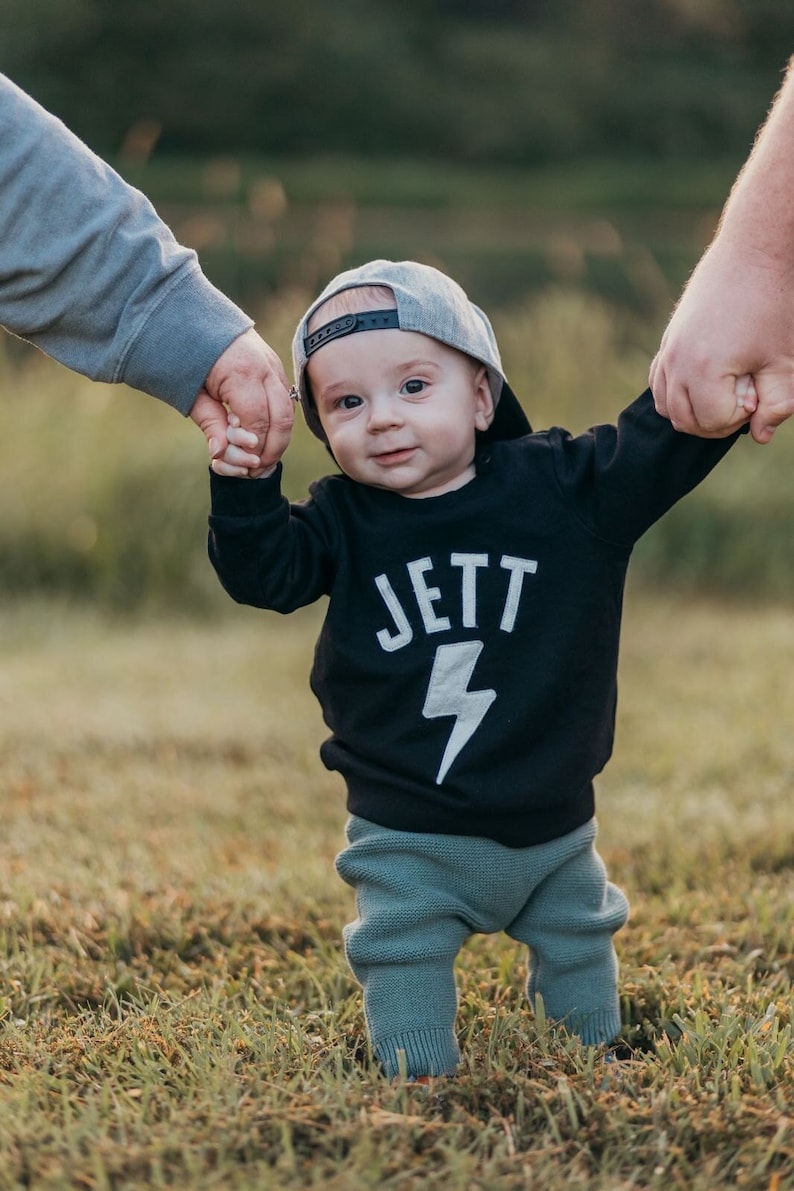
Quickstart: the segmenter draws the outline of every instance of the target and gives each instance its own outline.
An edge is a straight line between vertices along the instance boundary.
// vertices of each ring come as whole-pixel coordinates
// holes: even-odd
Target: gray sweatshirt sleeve
[[[128,185],[63,125],[6,78],[0,74],[0,324],[70,368],[97,380],[124,383],[158,397],[186,415],[215,360],[233,340],[252,325],[252,321],[204,278],[195,253],[179,245],[146,198]]]

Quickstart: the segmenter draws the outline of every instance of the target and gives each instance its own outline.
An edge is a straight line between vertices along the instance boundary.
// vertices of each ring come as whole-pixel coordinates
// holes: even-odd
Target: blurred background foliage
[[[794,50],[794,7],[789,0],[557,0],[336,0],[158,0],[4,0],[0,12],[0,67],[148,194],[181,241],[195,248],[209,277],[255,316],[261,333],[287,358],[293,325],[311,295],[340,267],[375,256],[416,257],[446,268],[493,314],[509,375],[537,427],[559,422],[577,430],[615,413],[645,385],[648,366],[674,301],[714,229],[720,209]],[[157,402],[76,378],[5,336],[0,344],[0,597],[64,596],[127,612],[144,608],[214,612],[227,605],[204,559],[207,490],[203,439]],[[787,425],[769,450],[744,442],[710,480],[648,535],[637,550],[636,580],[746,599],[789,599],[794,581],[794,522],[791,516],[794,436]],[[330,460],[299,424],[288,457],[288,490],[296,498]]]
[[[364,256],[405,254],[437,258],[488,304],[503,303],[550,283],[573,282],[656,317],[670,305],[714,225],[717,212],[775,93],[794,41],[794,7],[789,0],[383,0],[376,4],[358,0],[137,0],[4,0],[0,10],[0,66],[150,196],[181,239],[197,248],[210,278],[245,305],[295,283],[312,288],[339,266]]]
[[[751,139],[794,40],[794,9],[788,0],[425,0],[289,0],[124,0],[4,0],[0,22],[3,69],[56,111],[101,153],[116,153],[140,121],[156,122],[163,151],[408,155],[485,164],[532,164],[595,155],[692,158],[740,150]]]

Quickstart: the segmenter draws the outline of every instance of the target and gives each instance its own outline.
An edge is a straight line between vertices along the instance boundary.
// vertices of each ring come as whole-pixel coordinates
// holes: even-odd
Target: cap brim
[[[532,432],[532,427],[526,414],[509,385],[504,381],[499,399],[496,405],[494,417],[488,429],[479,435],[480,441],[501,441],[519,438]]]

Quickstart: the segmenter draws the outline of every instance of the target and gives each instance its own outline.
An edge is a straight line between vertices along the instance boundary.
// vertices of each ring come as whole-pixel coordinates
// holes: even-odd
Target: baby
[[[222,583],[236,601],[286,613],[325,596],[330,597],[310,679],[331,734],[320,750],[324,764],[344,776],[350,818],[337,872],[356,890],[357,919],[344,929],[346,956],[361,985],[372,1048],[386,1075],[420,1078],[454,1073],[457,1067],[455,957],[471,933],[503,931],[528,946],[528,1000],[541,994],[546,1013],[590,1044],[609,1043],[621,1029],[614,934],[626,921],[629,906],[596,852],[593,781],[610,756],[614,732],[619,634],[624,583],[632,547],[643,532],[714,467],[736,439],[705,440],[678,433],[656,412],[649,390],[626,408],[617,421],[574,436],[558,428],[534,434],[504,375],[491,324],[454,281],[434,268],[414,262],[374,261],[336,276],[301,319],[293,345],[296,387],[308,425],[328,447],[340,472],[315,482],[308,499],[291,505],[280,493],[280,470],[257,474],[252,437],[237,427],[211,478],[210,555]]]

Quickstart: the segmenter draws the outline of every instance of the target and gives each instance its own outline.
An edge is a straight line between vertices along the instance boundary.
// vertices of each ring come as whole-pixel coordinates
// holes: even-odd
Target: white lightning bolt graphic
[[[497,696],[495,690],[468,691],[468,685],[483,646],[481,641],[469,641],[439,646],[436,652],[422,715],[428,719],[449,716],[456,718],[436,779],[436,785],[441,783],[458,754],[476,731]]]

